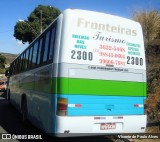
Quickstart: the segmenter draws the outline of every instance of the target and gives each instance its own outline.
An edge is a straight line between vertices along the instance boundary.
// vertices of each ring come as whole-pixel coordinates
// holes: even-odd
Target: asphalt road
[[[29,123],[25,124],[22,122],[21,115],[8,101],[5,97],[6,97],[6,94],[1,92],[0,93],[0,135],[4,133],[19,135],[30,135],[28,134],[43,135],[47,138],[50,139],[50,136],[48,136],[45,134],[28,122]],[[24,141],[22,140],[18,140],[19,142]],[[7,141],[9,141],[8,139]]]
[[[24,135],[41,135],[42,139],[42,141],[46,141],[63,142],[67,141],[72,142],[91,142],[89,141],[96,142],[112,142],[112,140],[108,139],[105,137],[85,137],[67,138],[58,138],[52,137],[44,133],[40,130],[35,127],[30,123],[29,122],[26,124],[23,123],[21,118],[21,114],[10,104],[9,103],[7,99],[4,98],[6,98],[6,94],[2,92],[0,92],[0,137],[2,137],[2,134],[7,133],[7,134]],[[21,139],[15,140],[4,140],[0,139],[0,142],[11,142],[16,141],[14,142],[19,142],[26,141]],[[31,140],[34,141],[38,141],[36,140]]]

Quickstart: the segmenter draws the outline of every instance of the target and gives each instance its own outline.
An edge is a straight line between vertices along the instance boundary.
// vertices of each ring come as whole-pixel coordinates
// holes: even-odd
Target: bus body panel
[[[144,115],[144,101],[146,98],[146,70],[143,39],[141,26],[136,22],[123,18],[102,13],[70,9],[63,12],[57,19],[56,35],[54,47],[54,55],[52,61],[48,62],[48,63],[11,76],[10,81],[11,103],[17,107],[21,112],[22,95],[25,94],[27,98],[28,119],[36,126],[48,133],[53,134],[55,133],[58,136],[69,136],[67,135],[61,135],[61,133],[75,133],[85,135],[89,135],[97,133],[101,134],[110,133],[140,133],[145,131],[146,125],[146,115]],[[59,112],[59,103],[62,103],[62,109],[66,109],[62,116]],[[51,29],[52,24],[46,29],[42,35],[46,36],[48,29]],[[41,34],[34,42],[33,43],[41,38]],[[15,65],[16,61],[12,63]]]
[[[32,70],[26,71],[23,73],[17,74],[13,76],[10,77],[10,83],[9,81],[10,89],[10,98],[12,105],[13,105],[21,112],[22,95],[24,94],[26,96],[27,100],[27,110],[28,114],[27,119],[29,119],[31,123],[46,132],[51,134],[55,132],[56,118],[55,120],[56,112],[56,100],[57,96],[55,95],[56,89],[56,80],[51,78],[53,78],[53,76],[57,76],[58,68],[58,64],[55,62],[58,62],[59,49],[61,33],[62,15],[60,15],[57,19],[56,37],[55,42],[54,56],[52,63],[48,65],[44,65],[39,67]]]
[[[146,98],[146,84],[145,79],[146,81],[145,71],[141,70],[128,69],[127,72],[122,69],[118,69],[107,67],[103,68],[99,67],[92,69],[89,65],[83,66],[81,65],[69,64],[64,63],[59,65],[60,68],[58,76],[59,88],[57,91],[59,98],[66,98],[68,101],[68,106],[67,115],[72,116],[79,116],[102,115],[140,115],[144,115],[144,101]],[[76,105],[80,105],[77,108]]]
[[[76,10],[66,10],[63,15],[63,19],[62,40],[59,62],[82,64],[105,66],[107,65],[121,68],[128,68],[141,69],[146,70],[145,60],[144,47],[143,39],[142,30],[141,26],[137,22],[116,16],[111,15],[102,13]]]
[[[73,10],[68,10],[64,12],[63,22],[65,23],[62,30],[62,41],[59,59],[59,70],[58,77],[59,87],[57,90],[57,97],[66,99],[68,104],[66,116],[57,116],[57,133],[69,132],[72,133],[72,127],[76,127],[77,131],[73,129],[73,133],[82,132],[86,131],[78,125],[84,126],[93,127],[93,123],[87,125],[79,120],[91,116],[107,116],[105,117],[121,116],[126,119],[123,124],[127,126],[121,132],[144,132],[146,125],[146,115],[144,115],[144,102],[146,98],[146,70],[144,48],[142,29],[139,23],[123,18],[96,12],[88,13],[85,11]],[[97,133],[117,133],[121,131],[116,129],[112,131],[97,131]],[[66,123],[71,117],[75,124],[68,124]],[[69,130],[67,125],[72,125]],[[61,121],[65,121],[61,126]],[[61,127],[66,129],[61,131]],[[116,122],[113,118],[112,123]],[[87,132],[92,133],[91,129]],[[103,123],[109,123],[108,121]],[[79,124],[75,123],[79,121]],[[136,120],[135,122],[132,118]],[[89,120],[85,122],[91,121]],[[99,129],[98,125],[97,129]]]
[[[143,133],[146,126],[146,119],[147,121],[146,115],[135,115],[131,116],[80,116],[72,117],[66,116],[68,117],[62,117],[58,116],[56,117],[58,126],[56,135],[61,137],[72,136],[89,135],[108,134],[127,133]],[[105,130],[101,129],[101,124],[105,124],[107,123],[114,123],[116,124],[116,128],[114,129],[107,129]],[[66,133],[67,132],[69,133]]]
[[[17,109],[21,111],[22,95],[26,95],[27,105],[28,119],[35,125],[41,129],[49,133],[50,133],[51,129],[51,121],[52,121],[50,116],[51,116],[52,107],[51,100],[51,91],[52,84],[50,84],[51,77],[52,71],[52,66],[50,65],[45,67],[40,68],[37,70],[33,70],[32,72],[28,73],[24,73],[14,76],[13,79],[16,83],[20,83],[14,87],[10,86],[10,92],[11,92],[10,96],[11,102]],[[43,86],[42,84],[43,81]],[[50,117],[45,117],[48,116]]]
[[[112,96],[103,96],[87,95],[79,95],[75,94],[77,95],[60,95],[60,97],[69,99],[68,100],[68,105],[67,116],[95,116],[97,115],[106,116],[125,115],[143,115],[144,113],[144,97],[126,97],[120,96],[122,97]]]

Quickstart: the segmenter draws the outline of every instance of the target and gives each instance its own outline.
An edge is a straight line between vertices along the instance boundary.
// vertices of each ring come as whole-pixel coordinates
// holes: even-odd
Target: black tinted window
[[[46,62],[48,57],[48,55],[49,43],[50,31],[46,34],[45,42],[44,53],[43,58],[43,62]]]

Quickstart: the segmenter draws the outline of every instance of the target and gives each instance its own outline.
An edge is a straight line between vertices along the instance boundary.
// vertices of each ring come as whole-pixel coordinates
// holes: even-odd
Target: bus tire
[[[25,125],[27,121],[27,100],[25,95],[22,95],[21,108],[22,116],[22,120]]]

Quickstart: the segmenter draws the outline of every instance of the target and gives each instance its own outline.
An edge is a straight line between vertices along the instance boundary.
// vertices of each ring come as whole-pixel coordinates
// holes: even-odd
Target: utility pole
[[[40,20],[41,24],[41,28],[40,33],[42,33],[42,10],[39,12],[41,13]]]

